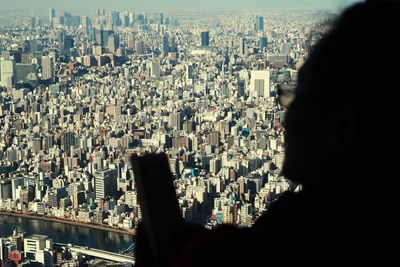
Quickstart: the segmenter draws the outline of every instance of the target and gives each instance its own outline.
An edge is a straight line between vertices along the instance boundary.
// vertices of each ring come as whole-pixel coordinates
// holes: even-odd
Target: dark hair
[[[391,1],[377,2],[374,1],[355,5],[348,9],[339,17],[330,31],[315,47],[300,72],[294,100],[288,110],[286,122],[286,157],[283,172],[288,178],[307,186],[316,186],[320,185],[324,187],[342,182],[349,184],[353,188],[374,177],[372,169],[381,166],[389,173],[393,170],[392,160],[387,156],[391,151],[391,146],[397,144],[397,131],[393,125],[397,119],[397,98],[393,96],[400,87],[397,79],[400,54],[395,36],[399,30],[400,3]],[[379,153],[385,158],[379,163]],[[382,142],[380,146],[377,142]]]

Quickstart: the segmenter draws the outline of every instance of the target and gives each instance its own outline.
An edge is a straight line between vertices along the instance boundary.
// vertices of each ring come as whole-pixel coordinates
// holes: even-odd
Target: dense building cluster
[[[284,125],[285,109],[277,102],[277,84],[296,84],[298,71],[320,33],[314,26],[327,14],[309,11],[228,14],[182,14],[166,15],[159,13],[108,12],[99,8],[94,15],[82,16],[51,9],[48,16],[34,16],[29,18],[2,17],[0,28],[0,211],[34,214],[133,230],[141,218],[133,176],[133,171],[127,159],[131,153],[164,152],[168,155],[181,210],[185,219],[211,227],[223,223],[250,227],[273,199],[291,186],[280,173],[284,158]],[[160,199],[160,210],[164,206]]]

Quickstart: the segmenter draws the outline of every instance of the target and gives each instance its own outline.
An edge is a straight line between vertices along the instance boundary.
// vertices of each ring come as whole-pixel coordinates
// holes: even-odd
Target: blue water
[[[18,226],[24,230],[28,235],[35,234],[41,234],[49,236],[54,242],[65,243],[70,243],[75,245],[86,246],[112,252],[118,252],[127,248],[133,243],[133,236],[125,234],[118,233],[101,230],[82,227],[74,225],[63,224],[59,223],[25,218],[20,218],[0,215],[0,237],[10,236],[14,228]]]

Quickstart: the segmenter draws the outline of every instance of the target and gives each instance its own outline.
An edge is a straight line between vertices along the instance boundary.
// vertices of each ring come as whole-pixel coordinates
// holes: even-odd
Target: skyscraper
[[[81,24],[84,31],[88,32],[91,27],[91,21],[89,17],[87,16],[82,16],[81,19]]]
[[[35,29],[37,25],[36,26],[37,22],[36,17],[32,16],[31,19],[31,30],[35,30]]]
[[[204,47],[208,47],[209,45],[209,32],[207,31],[205,32],[201,32],[201,46]]]
[[[114,53],[119,47],[119,35],[116,33],[115,33],[108,36],[108,42],[107,46],[109,51],[112,53]]]
[[[169,123],[172,128],[179,131],[182,130],[182,119],[181,112],[173,112],[169,114]]]
[[[127,43],[127,47],[130,49],[134,49],[135,47],[135,34],[134,32],[130,32],[129,34],[128,32]]]
[[[56,14],[55,9],[51,9],[53,8],[49,9],[49,19],[50,23],[53,23],[53,19],[54,19]]]
[[[144,42],[142,41],[137,40],[139,41],[135,41],[135,47],[136,53],[141,54],[143,54],[145,52],[144,49]]]
[[[240,38],[239,53],[239,55],[243,57],[246,56],[247,56],[248,50],[248,45],[245,39],[244,38]]]
[[[264,17],[257,16],[256,18],[255,29],[257,31],[264,31]]]
[[[260,48],[264,48],[267,47],[268,43],[268,38],[266,37],[261,37],[259,41],[259,44]]]
[[[95,177],[95,197],[96,201],[100,201],[100,199],[103,199],[108,196],[110,197],[114,197],[116,196],[117,188],[117,174],[118,174],[116,169],[109,169],[101,171],[97,171]]]
[[[169,39],[167,34],[166,33],[163,37],[163,45],[162,50],[164,57],[167,53],[168,55],[169,49]]]
[[[43,58],[42,56],[42,80],[48,80],[53,81],[54,79],[54,60],[52,57],[48,56],[44,56]]]
[[[148,76],[150,77],[157,78],[157,80],[160,76],[160,61],[158,60],[151,60],[149,63],[147,68],[148,72]]]
[[[64,44],[64,50],[68,52],[69,54],[70,49],[74,47],[74,40],[72,36],[68,35],[66,36],[65,37],[63,42]]]

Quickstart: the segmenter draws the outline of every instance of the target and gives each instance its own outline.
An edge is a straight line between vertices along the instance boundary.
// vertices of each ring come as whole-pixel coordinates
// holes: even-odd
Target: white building
[[[42,79],[45,80],[53,80],[54,78],[54,61],[53,57],[48,56],[44,56],[43,58],[42,56]]]
[[[249,89],[250,97],[256,97],[254,98],[265,97],[270,97],[270,71],[268,70],[254,70],[252,71],[251,72],[251,76]]]
[[[12,87],[15,83],[16,75],[16,66],[15,61],[11,60],[7,60],[2,58],[0,58],[0,86],[8,87]]]
[[[53,254],[52,250],[53,248],[53,244],[51,239],[44,235],[38,235],[34,234],[36,235],[29,236],[24,239],[24,256],[34,262],[40,263],[47,267],[48,266],[53,266]]]

